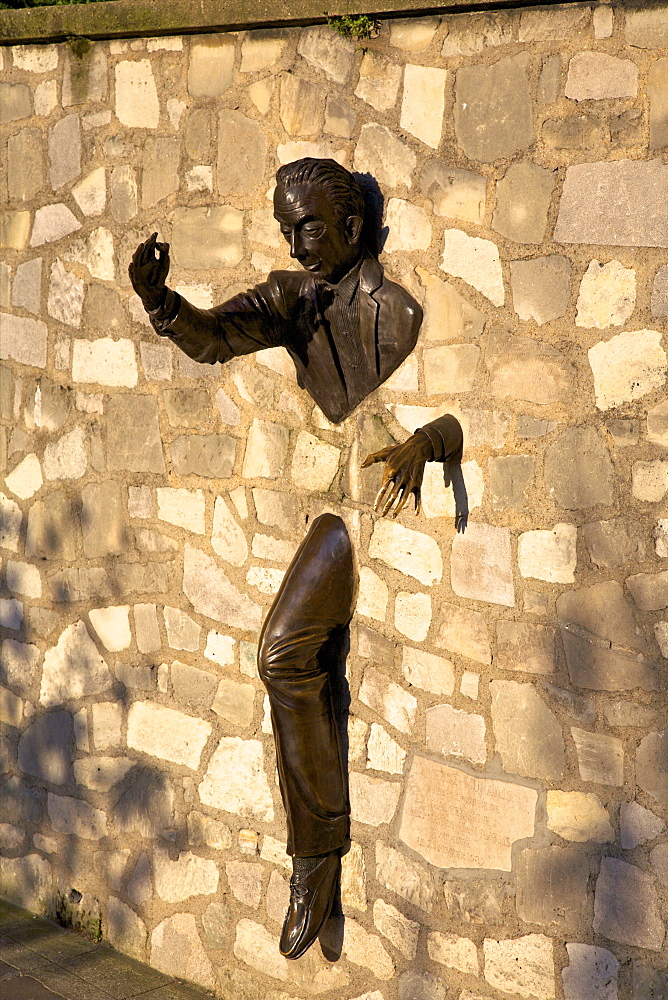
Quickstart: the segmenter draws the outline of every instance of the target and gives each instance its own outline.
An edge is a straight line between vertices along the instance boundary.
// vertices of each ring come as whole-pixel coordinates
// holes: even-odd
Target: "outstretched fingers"
[[[396,446],[389,446],[377,452],[369,454],[364,460],[362,464],[362,468],[366,468],[374,464],[381,462],[385,462]]]

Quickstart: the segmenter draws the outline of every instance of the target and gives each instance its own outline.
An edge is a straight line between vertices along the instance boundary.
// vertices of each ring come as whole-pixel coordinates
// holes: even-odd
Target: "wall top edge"
[[[153,0],[115,0],[110,2],[0,11],[0,45],[66,40],[71,37],[95,39],[130,37],[141,37],[304,25],[322,23],[330,16],[362,13],[388,17],[407,16],[555,5],[555,0],[463,0],[453,0],[440,5],[419,0],[330,0],[323,12],[323,0],[162,0],[158,6]],[[559,5],[582,2],[582,0],[559,0]]]

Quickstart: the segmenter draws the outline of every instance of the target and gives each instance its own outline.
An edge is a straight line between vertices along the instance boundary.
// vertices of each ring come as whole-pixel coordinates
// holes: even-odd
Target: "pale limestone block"
[[[34,96],[34,108],[36,116],[49,116],[56,106],[58,101],[57,96],[57,84],[55,80],[42,81],[35,89]]]
[[[426,389],[428,394],[446,393],[453,394],[471,391],[475,385],[476,372],[480,355],[480,348],[472,344],[454,344],[428,348],[424,353],[424,368]]]
[[[577,528],[574,524],[560,523],[550,530],[535,530],[520,534],[518,541],[518,565],[522,576],[544,580],[550,583],[574,583],[577,558],[576,550],[577,540]]]
[[[668,448],[668,399],[649,409],[647,413],[647,439],[652,443]]]
[[[56,646],[49,649],[45,652],[40,694],[40,702],[46,708],[52,707],[65,701],[101,693],[111,685],[111,677],[106,662],[99,654],[82,621],[77,621],[63,631]]]
[[[616,942],[656,951],[661,950],[665,935],[665,928],[661,917],[656,889],[650,876],[635,866],[614,858],[602,858],[600,873],[596,884],[593,927],[596,932]]]
[[[348,918],[345,923],[343,946],[343,952],[347,959],[354,964],[369,969],[377,979],[384,981],[392,979],[395,973],[395,966],[390,956],[382,944],[379,937],[366,931],[354,918]]]
[[[246,33],[241,48],[241,56],[240,73],[252,73],[267,69],[272,70],[279,61],[287,43],[287,39],[284,34],[274,31],[253,30]]]
[[[619,963],[611,952],[606,949],[586,944],[574,943],[567,943],[566,947],[570,964],[563,969],[562,974],[565,1000],[617,1000],[617,982]],[[612,9],[600,6],[594,11],[594,15],[608,10],[612,19]]]
[[[576,101],[617,99],[636,97],[638,82],[638,68],[633,61],[616,57],[600,51],[582,51],[577,53],[570,59],[565,91],[565,96]]]
[[[21,250],[27,246],[31,222],[31,211],[17,211],[9,212],[5,211],[0,218],[0,247]],[[42,209],[38,209],[36,215],[40,215],[41,229],[47,229],[45,216]],[[38,238],[40,242],[44,242],[40,234]],[[74,228],[78,227],[78,223]]]
[[[655,544],[655,551],[658,556],[664,558],[668,558],[668,518],[660,518],[657,522],[654,528],[653,533]]]
[[[431,876],[428,872],[382,841],[376,841],[376,878],[386,888],[395,893],[412,905],[428,912],[433,908],[434,886]]]
[[[444,615],[444,620],[439,631],[438,644],[453,652],[485,664],[491,664],[491,650],[486,623],[482,615],[477,612],[445,603],[442,607]]]
[[[215,861],[201,858],[189,852],[181,852],[175,861],[170,860],[168,851],[163,848],[155,848],[153,854],[153,869],[157,895],[166,902],[178,902],[194,896],[214,894],[218,889],[219,873]]]
[[[59,796],[48,792],[47,803],[48,811],[52,826],[58,832],[89,840],[98,840],[107,835],[107,820],[104,812],[94,808],[85,801],[67,796]]]
[[[458,515],[457,504],[451,482],[445,484],[450,471],[438,463],[428,463],[425,468],[421,494],[423,514],[428,519],[443,517],[454,518]],[[466,489],[469,512],[481,506],[485,489],[484,474],[477,461],[474,459],[463,463],[459,468]]]
[[[630,802],[622,802],[620,809],[620,838],[622,849],[631,850],[656,838],[665,828],[665,823],[658,816],[635,801]]]
[[[261,620],[261,608],[236,588],[219,568],[213,559],[199,549],[186,544],[184,555],[183,591],[197,612],[229,625],[246,630],[259,628]]]
[[[485,316],[464,299],[450,284],[430,274],[423,268],[418,266],[415,270],[425,288],[424,316],[421,334],[428,340],[441,340],[460,339],[464,337],[478,337],[482,334],[485,323]]]
[[[486,201],[487,181],[485,177],[472,171],[454,167],[447,167],[438,160],[428,159],[420,175],[420,183],[423,193],[432,201],[434,213],[439,216],[456,219],[481,225],[484,219]]]
[[[655,636],[661,652],[662,656],[668,658],[668,622],[659,622],[654,625]]]
[[[369,545],[369,558],[382,560],[387,565],[405,574],[413,577],[424,584],[430,586],[442,580],[443,564],[441,553],[437,543],[431,536],[413,530],[391,521],[380,519],[375,522],[373,533]]]
[[[88,217],[102,215],[106,205],[106,173],[104,167],[99,167],[92,171],[72,188],[72,193],[83,214]]]
[[[277,940],[267,931],[265,927],[248,919],[244,918],[237,924],[234,946],[234,953],[235,957],[264,975],[284,981],[290,978],[289,964],[286,959],[279,955]]]
[[[282,474],[289,441],[290,432],[287,427],[266,421],[262,421],[255,418],[251,425],[248,436],[242,471],[242,477],[247,478],[277,478]]]
[[[168,606],[164,607],[164,617],[168,643],[171,648],[193,651],[199,649],[201,626],[188,615],[180,609]]]
[[[378,931],[389,940],[400,953],[410,961],[414,960],[416,956],[420,924],[407,918],[395,907],[381,899],[375,899],[373,910],[374,924]]]
[[[76,746],[78,750],[87,753],[90,751],[90,745],[88,723],[88,714],[85,708],[74,714],[73,719],[74,734]]]
[[[132,703],[128,711],[127,730],[127,746],[155,757],[188,767],[194,770],[198,768],[202,752],[212,730],[211,725],[203,720],[194,718],[183,713],[148,701]]]
[[[175,525],[198,534],[205,534],[205,497],[202,490],[190,490],[166,487],[158,487],[156,491],[158,508],[158,518]]]
[[[504,770],[529,777],[558,778],[562,776],[565,764],[565,750],[561,725],[556,715],[550,710],[533,685],[514,681],[494,680],[490,685],[492,700],[491,708],[496,750],[500,754]]]
[[[518,670],[527,673],[549,676],[555,672],[555,630],[549,627],[521,622],[501,620],[497,622],[497,652],[495,658],[496,665],[502,670]]]
[[[62,323],[76,327],[80,327],[85,287],[84,282],[65,269],[61,261],[58,258],[51,268],[51,274],[47,306],[47,310],[50,316]]]
[[[427,250],[431,244],[432,230],[427,213],[421,208],[401,199],[391,198],[388,203],[385,222],[389,229],[389,234],[383,249],[387,253],[393,253],[397,251],[404,251]]]
[[[648,502],[660,502],[668,491],[668,461],[659,460],[646,462],[634,462],[632,469],[632,493],[636,499]]]
[[[390,32],[390,45],[402,49],[412,51],[423,51],[429,47],[441,20],[436,17],[424,17],[422,18],[397,18],[389,20]]]
[[[201,846],[205,845],[216,850],[225,850],[232,847],[232,835],[228,827],[223,823],[194,810],[189,812],[187,817],[188,841],[192,846]]]
[[[75,761],[73,765],[74,774],[76,782],[94,791],[107,792],[125,777],[128,771],[135,765],[135,761],[126,757],[103,757],[89,756]]]
[[[451,696],[454,691],[454,668],[451,662],[441,657],[431,653],[403,645],[402,672],[407,683],[437,695]]]
[[[81,263],[87,268],[92,277],[107,281],[115,280],[114,246],[112,233],[103,226],[93,230],[88,239],[75,243],[70,250],[63,254],[63,260]]]
[[[229,886],[234,897],[245,905],[255,909],[259,906],[262,894],[262,881],[263,871],[262,866],[252,862],[238,862],[232,861],[226,863],[225,867]]]
[[[426,742],[427,748],[437,753],[449,756],[462,757],[475,763],[485,763],[487,756],[485,737],[485,723],[482,716],[455,709],[449,705],[438,705],[428,709],[425,714],[426,724]]]
[[[547,827],[565,840],[582,843],[589,841],[605,843],[614,841],[615,835],[608,812],[594,793],[570,792],[555,790],[547,790]]]
[[[622,403],[638,399],[664,384],[666,377],[666,355],[661,345],[660,331],[640,330],[618,334],[606,342],[601,341],[587,352],[593,373],[597,407],[602,410],[617,406]]]
[[[374,50],[366,50],[360,68],[359,81],[354,94],[379,111],[385,111],[394,106],[396,102],[401,76],[401,67]]]
[[[298,46],[298,52],[304,59],[318,70],[323,72],[336,83],[345,84],[349,78],[355,54],[355,49],[352,41],[346,39],[326,26],[316,26],[302,30]]]
[[[264,767],[262,744],[257,740],[244,740],[237,737],[222,737],[212,756],[203,780],[199,786],[200,799],[206,805],[242,816],[255,818],[265,822],[272,822],[274,817],[273,803]]]
[[[533,259],[512,261],[510,266],[513,301],[513,307],[521,320],[534,320],[539,326],[564,315],[568,306],[570,295],[571,263],[567,258],[557,254]]]
[[[137,214],[138,202],[138,192],[135,172],[132,166],[125,164],[113,168],[111,175],[110,188],[110,202],[109,206],[111,214],[115,221],[119,223],[126,223]]]
[[[251,100],[262,116],[266,115],[270,108],[275,85],[275,80],[271,76],[256,82],[250,85],[247,89],[248,94]]]
[[[555,977],[553,947],[553,940],[541,934],[532,934],[517,938],[498,941],[486,938],[483,943],[484,957],[484,975],[487,982],[493,987],[507,993],[523,994],[545,1000],[555,997]]]
[[[668,570],[653,574],[648,573],[640,574],[635,574],[626,578],[625,582],[633,597],[636,605],[641,611],[658,611],[668,606]]]
[[[41,656],[39,648],[31,643],[21,642],[8,638],[2,642],[2,652],[0,660],[4,681],[21,694],[27,696],[33,696],[35,683],[39,681],[39,672]]]
[[[283,570],[257,566],[250,566],[246,575],[246,582],[251,586],[255,587],[263,593],[270,595],[277,594],[285,573]]]
[[[297,438],[291,469],[291,477],[297,488],[309,491],[327,492],[331,485],[338,468],[341,452],[339,448],[328,444],[305,431],[300,431]]]
[[[355,821],[374,826],[391,822],[397,807],[401,788],[400,784],[383,780],[355,772],[350,772],[350,788],[351,818]]]
[[[280,865],[288,870],[292,869],[292,861],[286,852],[286,844],[279,841],[268,835],[264,835],[260,852],[260,857],[264,860],[272,864]]]
[[[39,314],[41,303],[41,292],[42,258],[38,257],[24,262],[16,267],[12,288],[11,301],[13,306],[22,306],[34,314]],[[9,278],[9,269],[7,264],[2,272],[7,274],[7,282]],[[2,305],[9,306],[9,302],[3,299]]]
[[[41,577],[38,567],[25,562],[16,561],[9,559],[6,564],[6,580],[7,588],[12,592],[34,599],[41,597],[42,590]]]
[[[135,604],[134,609],[136,636],[137,647],[139,651],[145,653],[157,651],[161,646],[161,640],[157,620],[156,606],[152,604]]]
[[[222,558],[233,565],[240,566],[246,561],[248,554],[248,547],[243,530],[232,514],[223,498],[219,496],[215,500],[211,543],[213,550]]]
[[[416,355],[409,355],[395,371],[386,381],[383,385],[384,389],[393,392],[419,392],[418,360]]]
[[[167,36],[163,37],[151,38],[147,39],[147,52],[164,51],[183,51],[183,40],[181,36]]]
[[[29,499],[40,489],[43,484],[42,470],[36,454],[30,454],[21,461],[5,479],[6,484],[10,491],[21,499]]]
[[[119,702],[99,702],[92,706],[93,736],[96,749],[106,749],[120,746],[123,714],[123,706]]]
[[[389,594],[387,584],[375,573],[368,567],[360,567],[359,589],[356,613],[380,621],[385,621]]]
[[[205,952],[198,934],[195,916],[191,913],[176,913],[163,920],[156,926],[151,935],[150,966],[168,975],[181,977],[209,989],[216,988],[216,979],[212,965]]]
[[[261,559],[277,562],[288,563],[292,560],[298,545],[293,542],[275,538],[271,536],[257,533],[253,537],[251,547],[252,555]]]
[[[10,599],[0,598],[0,625],[5,628],[16,630],[20,628],[23,621],[23,603],[15,599]]]
[[[121,124],[128,128],[157,128],[159,121],[160,111],[157,91],[150,60],[144,59],[133,61],[121,61],[115,65],[115,113]]]
[[[432,960],[463,973],[475,976],[479,975],[479,965],[476,945],[471,939],[442,933],[437,931],[428,933],[427,947],[429,956]]]
[[[418,852],[429,863],[439,868],[493,869],[510,872],[512,848],[516,840],[533,836],[537,795],[536,790],[511,782],[474,776],[453,767],[416,755],[413,759],[406,785],[399,832],[399,837],[410,848]]]
[[[294,140],[284,143],[279,143],[276,152],[279,164],[285,164],[304,157],[325,158],[332,158],[344,166],[349,167],[349,154],[347,149],[338,147],[332,142],[328,140],[315,141],[299,140]]]
[[[505,297],[498,247],[491,241],[475,237],[470,237],[457,229],[447,229],[444,233],[444,244],[443,259],[440,267],[447,273],[462,279],[482,293],[496,306],[503,305]]]
[[[575,744],[578,761],[579,774],[582,780],[617,786],[623,786],[623,773],[624,755],[623,744],[621,740],[607,735],[585,731],[576,727],[571,727],[571,732]]]
[[[77,178],[81,172],[81,146],[80,123],[79,115],[71,114],[59,120],[49,131],[48,142],[51,187],[55,190]]]
[[[89,617],[98,637],[108,651],[115,652],[128,648],[131,642],[131,634],[129,622],[129,606],[117,606],[89,610]]]
[[[85,432],[82,426],[77,426],[71,431],[61,437],[58,441],[50,443],[45,447],[43,461],[45,478],[49,480],[78,479],[85,475],[87,468],[87,462],[85,446]]]
[[[212,710],[236,727],[247,728],[252,722],[254,708],[255,688],[249,684],[243,684],[223,678],[219,683],[216,695],[211,706]]]
[[[59,240],[81,228],[81,225],[71,211],[66,205],[60,203],[41,207],[36,210],[30,243],[32,247]]]
[[[350,760],[358,760],[365,751],[367,735],[369,727],[363,720],[352,715],[349,715],[348,722],[348,752]]]
[[[460,694],[473,700],[477,700],[479,688],[479,675],[473,672],[467,671],[463,671],[460,683]]]
[[[354,168],[363,173],[368,172],[375,176],[379,184],[384,187],[393,188],[403,185],[410,187],[417,160],[413,151],[386,127],[375,123],[368,123],[362,126],[354,157]]]
[[[18,729],[21,724],[24,712],[24,703],[22,699],[6,688],[0,686],[0,721]]]
[[[0,858],[0,879],[2,883],[4,897],[17,904],[30,909],[37,913],[50,892],[52,887],[51,866],[49,862],[35,853],[31,853],[22,858],[11,859],[5,858]]]
[[[110,109],[107,110],[96,112],[86,115],[82,119],[82,127],[85,131],[89,131],[95,128],[99,128],[105,125],[109,125],[112,117],[112,113]]]
[[[515,602],[510,545],[509,529],[502,527],[470,522],[465,533],[456,535],[452,544],[451,567],[451,587],[458,596],[513,607]]]
[[[446,73],[444,69],[407,64],[405,68],[403,97],[400,121],[400,126],[434,149],[438,148],[441,137],[444,109]]]
[[[321,87],[292,73],[286,73],[281,75],[280,88],[280,116],[282,124],[289,135],[300,136],[310,136],[315,135],[321,131],[322,124],[324,95]]]
[[[406,751],[393,739],[387,733],[378,723],[372,723],[367,746],[367,768],[382,771],[393,774],[402,774],[406,755]]]
[[[636,295],[636,274],[634,269],[625,267],[618,261],[614,260],[602,265],[598,260],[591,260],[580,285],[575,323],[580,327],[604,329],[610,326],[621,326],[630,318],[635,307]]]
[[[185,268],[195,270],[236,266],[242,258],[243,250],[241,241],[243,226],[243,213],[228,204],[207,208],[177,208],[174,215],[173,234],[173,250],[175,262]]]
[[[54,44],[41,45],[16,45],[11,47],[14,68],[40,74],[55,70],[58,65],[58,46]]]
[[[140,961],[145,958],[147,931],[145,924],[137,914],[128,906],[112,894],[107,901],[106,930],[109,941],[113,948]]]
[[[362,846],[357,843],[353,842],[348,852],[342,857],[341,882],[341,898],[344,906],[364,911],[367,909],[366,872]]]
[[[212,630],[208,635],[206,639],[206,646],[204,653],[207,659],[224,667],[234,663],[234,651],[237,641],[228,635],[222,635],[218,632]]]
[[[189,192],[213,192],[213,167],[204,165],[193,166],[186,176],[186,185]]]
[[[432,607],[429,595],[417,593],[398,592],[395,602],[395,608],[394,623],[397,630],[413,642],[421,642],[426,639],[432,619]]]
[[[414,724],[417,708],[417,701],[414,696],[392,681],[384,674],[373,667],[366,667],[359,693],[359,699],[365,704],[384,718],[397,729],[405,733],[410,733]]]

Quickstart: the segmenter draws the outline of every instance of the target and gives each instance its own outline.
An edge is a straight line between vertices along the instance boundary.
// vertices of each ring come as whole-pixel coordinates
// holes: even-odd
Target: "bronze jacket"
[[[273,271],[267,280],[211,309],[201,309],[170,292],[165,308],[174,319],[163,320],[165,309],[150,318],[157,333],[168,337],[193,360],[211,364],[276,346],[284,346],[295,364],[299,386],[306,389],[330,421],[338,423],[352,412],[336,350],[324,320],[317,296],[315,278],[307,272]],[[376,372],[368,387],[367,394],[384,382],[414,349],[422,319],[421,307],[404,288],[385,277],[382,267],[374,257],[367,256],[362,263],[358,293],[361,343],[367,359],[369,371]]]

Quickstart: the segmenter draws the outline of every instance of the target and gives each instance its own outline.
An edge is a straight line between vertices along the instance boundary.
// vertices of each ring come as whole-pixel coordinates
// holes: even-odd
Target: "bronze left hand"
[[[423,433],[416,432],[403,444],[388,447],[367,456],[361,467],[366,468],[378,462],[386,462],[382,482],[374,503],[374,510],[385,516],[389,514],[395,519],[413,494],[415,505],[415,512],[419,514],[421,502],[421,489],[425,463],[433,457],[433,449],[429,437]]]

